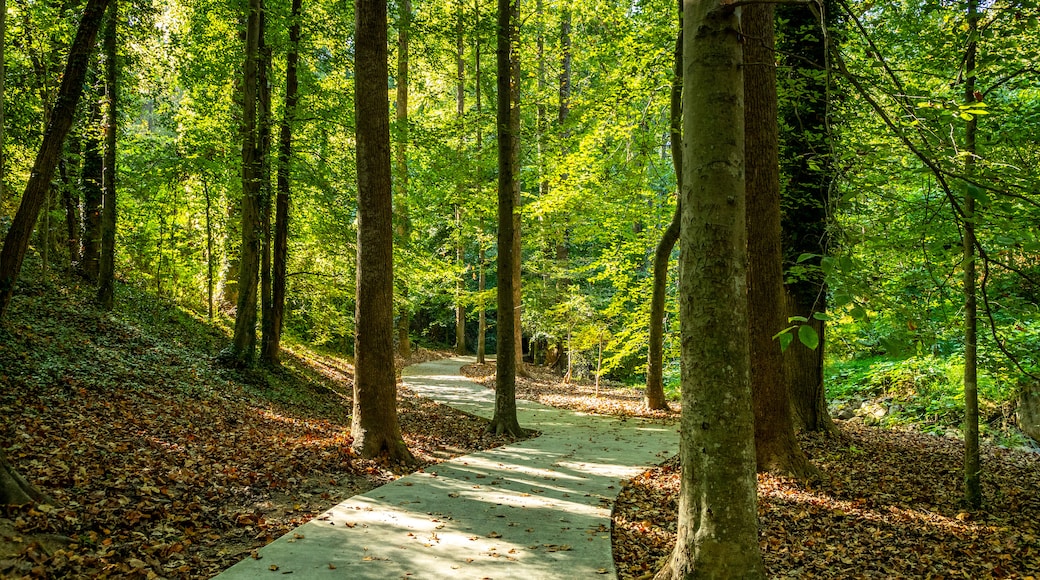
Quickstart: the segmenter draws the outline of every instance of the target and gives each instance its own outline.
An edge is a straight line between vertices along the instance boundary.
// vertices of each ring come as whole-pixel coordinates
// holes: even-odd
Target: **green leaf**
[[[794,337],[790,332],[783,332],[776,336],[780,341],[782,352],[784,352],[788,348],[793,341]]]
[[[819,256],[817,254],[809,253],[803,253],[797,258],[796,263],[801,263]]]
[[[863,320],[867,318],[867,312],[862,306],[856,305],[850,310],[849,315],[855,320]]]
[[[819,346],[819,337],[816,331],[813,327],[806,325],[801,325],[798,330],[798,337],[801,343],[807,347],[814,350]]]
[[[788,318],[788,322],[796,322],[805,323],[809,321],[810,320],[806,317],[800,316],[792,316]]]
[[[830,321],[834,318],[828,314],[824,312],[813,312],[813,318],[817,320],[824,321]]]

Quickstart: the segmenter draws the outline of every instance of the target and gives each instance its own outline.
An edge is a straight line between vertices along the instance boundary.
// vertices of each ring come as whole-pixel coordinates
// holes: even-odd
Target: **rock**
[[[839,409],[834,416],[838,419],[845,420],[851,419],[856,416],[856,411],[851,406],[847,406]]]
[[[1035,441],[1040,441],[1040,384],[1034,381],[1022,383],[1018,401],[1018,407],[1016,413],[1019,428],[1027,435]]]

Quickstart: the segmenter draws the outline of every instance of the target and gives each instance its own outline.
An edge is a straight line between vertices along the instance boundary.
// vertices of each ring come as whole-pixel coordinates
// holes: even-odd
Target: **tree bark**
[[[258,46],[258,150],[260,218],[261,229],[260,292],[261,329],[260,356],[263,364],[276,365],[277,355],[274,359],[267,357],[274,350],[270,342],[273,338],[272,323],[272,244],[273,240],[272,215],[271,158],[273,116],[271,102],[271,81],[272,51],[266,40],[267,18],[267,6],[265,1],[261,0],[261,12],[260,35]]]
[[[463,220],[462,199],[467,179],[464,173],[458,176],[455,209],[455,223],[456,227],[455,252],[456,267],[459,271],[456,279],[455,306],[455,351],[457,355],[465,355],[467,351],[465,329],[465,308],[463,304],[465,273],[463,233]],[[464,9],[460,0],[456,20],[456,112],[459,125],[458,145],[456,150],[459,166],[463,166],[463,150],[465,139],[464,127],[465,103],[465,74],[463,22],[464,18]]]
[[[409,143],[409,117],[408,113],[409,91],[409,49],[411,22],[411,0],[400,0],[399,5],[397,82],[396,89],[396,136],[397,144],[395,160],[396,178],[395,184],[396,208],[398,223],[398,238],[403,250],[407,250],[411,241],[411,226],[408,196],[408,185],[409,181],[407,152]],[[399,354],[406,359],[411,356],[410,328],[411,310],[408,300],[407,280],[400,280],[400,302],[397,327]]]
[[[23,505],[31,503],[55,503],[52,499],[33,486],[19,473],[9,461],[4,453],[0,450],[0,506],[11,505]]]
[[[241,245],[239,251],[238,294],[233,341],[229,355],[233,363],[247,366],[252,364],[255,356],[256,344],[257,297],[260,254],[260,173],[258,159],[257,110],[258,58],[261,29],[261,0],[250,0],[247,21],[243,83],[242,161]]]
[[[515,382],[519,360],[516,333],[519,320],[518,280],[514,273],[519,269],[519,129],[518,88],[512,70],[519,67],[513,41],[519,10],[519,0],[498,0],[497,33],[497,125],[498,153],[498,217],[497,314],[496,329],[497,351],[495,407],[494,415],[489,427],[490,431],[520,436],[524,433],[518,422],[515,395]]]
[[[291,189],[290,184],[292,152],[292,127],[295,121],[298,102],[298,74],[299,48],[301,32],[302,0],[292,0],[289,35],[290,44],[286,59],[286,87],[283,117],[280,125],[277,173],[273,251],[273,270],[270,339],[265,345],[265,359],[276,365],[279,361],[281,336],[284,322],[288,252],[288,230]]]
[[[62,184],[66,223],[66,242],[69,255],[69,271],[74,272],[80,267],[80,226],[79,195],[74,183],[74,178],[69,175],[68,167],[69,163],[68,158],[74,158],[78,156],[78,144],[73,139],[68,154],[64,156],[59,163],[59,171]]]
[[[663,364],[664,322],[668,275],[671,253],[680,236],[681,222],[681,209],[677,195],[676,207],[671,221],[663,233],[654,253],[654,273],[651,300],[645,404],[650,410],[668,410],[663,384]],[[679,192],[682,188],[682,154],[681,145],[683,69],[682,5],[680,0],[679,11],[679,29],[675,46],[673,75],[670,96],[670,129],[669,134],[671,154]]]
[[[105,126],[105,140],[103,182],[103,207],[101,219],[101,255],[99,271],[99,285],[97,299],[103,309],[111,310],[114,304],[115,268],[115,243],[117,219],[116,206],[117,201],[116,178],[118,111],[118,76],[117,49],[118,4],[116,0],[112,0],[104,32],[103,44],[106,62],[105,75],[107,120]]]
[[[477,120],[476,127],[476,146],[475,189],[477,198],[482,198],[483,189],[482,174],[482,127],[481,52],[480,34],[474,34],[474,65],[475,107]],[[478,364],[486,364],[486,306],[482,295],[486,289],[486,278],[485,267],[486,253],[482,239],[478,235],[479,255],[478,291],[481,297],[479,305],[478,319],[477,360]],[[480,30],[480,0],[474,0],[474,30]]]
[[[741,21],[746,40],[744,46],[745,146],[746,169],[749,337],[752,364],[751,373],[755,427],[755,445],[757,468],[760,472],[770,471],[806,480],[817,475],[795,437],[789,396],[783,368],[783,353],[777,340],[772,337],[785,326],[782,310],[778,307],[783,301],[783,281],[781,239],[781,219],[774,28],[774,7],[770,4],[753,4],[743,7]]]
[[[976,202],[969,190],[964,197],[964,216],[963,255],[965,314],[965,345],[964,392],[965,404],[964,427],[965,450],[964,463],[964,485],[965,503],[972,508],[978,508],[982,505],[981,474],[981,461],[979,447],[979,422],[977,368],[977,280],[975,246]],[[975,96],[978,40],[978,0],[967,0],[967,48],[965,58],[965,103],[969,104],[977,102]],[[970,176],[974,173],[977,148],[977,117],[973,116],[966,124],[964,149],[965,155],[965,174]]]
[[[102,231],[101,218],[103,199],[104,165],[102,140],[95,129],[101,124],[101,109],[98,100],[94,99],[89,106],[90,114],[89,123],[86,132],[82,166],[81,185],[83,202],[82,225],[83,250],[82,255],[82,274],[90,281],[97,281],[100,273],[100,251]],[[104,91],[96,81],[92,83],[95,90]]]
[[[63,143],[71,127],[76,107],[82,92],[82,88],[96,36],[109,0],[88,0],[71,47],[56,102],[17,212],[7,233],[0,256],[0,320],[5,314],[11,299],[39,212],[45,201],[61,152]]]
[[[785,261],[793,264],[802,253],[817,256],[802,263],[813,268],[807,277],[785,285],[786,316],[807,317],[819,337],[820,347],[809,350],[796,340],[784,355],[785,375],[793,409],[796,430],[835,432],[836,428],[828,415],[823,379],[823,369],[825,346],[825,323],[814,318],[812,314],[826,312],[826,284],[820,268],[820,259],[828,253],[830,241],[829,223],[830,158],[826,142],[828,97],[827,79],[817,72],[827,66],[826,51],[834,48],[826,46],[818,31],[820,24],[817,17],[803,6],[779,6],[777,10],[781,19],[788,21],[785,44],[778,52],[785,57],[785,64],[798,74],[805,89],[805,96],[790,104],[781,114],[792,129],[784,132],[782,149],[788,152],[782,162],[787,181],[783,194],[782,245]],[[830,9],[831,0],[824,0],[826,14],[832,18],[836,11]]]
[[[396,410],[396,382],[393,352],[393,258],[392,190],[389,124],[387,46],[387,0],[356,0],[355,115],[356,122],[358,201],[355,372],[352,430],[353,440],[352,447],[363,457],[385,456],[394,461],[412,462],[413,458],[402,437]]]
[[[205,202],[205,218],[207,269],[207,307],[208,319],[212,322],[214,315],[214,274],[213,251],[213,236],[211,214],[211,199],[208,182],[203,175],[203,187]]]
[[[657,579],[720,578],[765,578],[765,572],[758,545],[755,464],[747,316],[743,82],[740,20],[734,9],[715,0],[684,0],[684,178],[680,204],[683,212],[680,243],[682,351],[681,485],[677,542],[673,553]]]

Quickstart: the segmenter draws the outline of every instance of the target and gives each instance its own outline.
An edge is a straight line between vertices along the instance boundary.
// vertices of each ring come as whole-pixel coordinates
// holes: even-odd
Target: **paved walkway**
[[[247,558],[218,576],[223,580],[269,578],[291,573],[293,578],[340,578],[358,580],[466,578],[470,580],[616,578],[611,549],[611,505],[622,487],[619,483],[672,456],[678,449],[678,426],[669,427],[643,420],[597,417],[518,400],[518,415],[521,426],[543,432],[540,437],[441,463],[349,499],[260,550],[261,559]],[[434,400],[489,419],[493,413],[493,392],[459,375],[460,366],[474,361],[468,356],[419,364],[403,369],[403,380],[408,387]]]

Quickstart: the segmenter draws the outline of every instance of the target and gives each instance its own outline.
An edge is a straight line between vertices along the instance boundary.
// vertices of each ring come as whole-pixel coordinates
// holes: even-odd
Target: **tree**
[[[387,46],[387,0],[357,0],[355,32],[356,52],[355,102],[358,209],[355,359],[355,377],[353,393],[352,446],[362,457],[386,456],[395,461],[412,462],[413,458],[402,437],[396,410],[396,382],[393,353],[393,306],[392,195],[389,126]]]
[[[292,155],[292,130],[295,120],[299,96],[297,71],[298,67],[301,30],[302,0],[292,0],[289,35],[290,44],[286,59],[286,87],[283,116],[279,130],[279,146],[277,162],[277,173],[273,251],[273,274],[272,299],[269,330],[270,336],[264,335],[264,359],[272,363],[278,363],[284,318],[288,253],[288,231],[290,195],[290,179]]]
[[[676,548],[657,578],[661,580],[685,578],[765,578],[765,573],[758,545],[755,464],[747,326],[743,82],[740,20],[735,8],[716,1],[684,0],[684,176],[680,202],[683,214],[680,242],[682,353],[681,487]]]
[[[84,132],[84,146],[81,175],[81,185],[83,205],[82,218],[82,236],[83,244],[81,266],[83,275],[92,282],[97,281],[100,273],[100,251],[102,232],[102,218],[104,190],[104,165],[103,136],[100,131],[102,116],[100,98],[90,100],[88,124]],[[92,72],[91,89],[98,92],[97,97],[103,96],[104,87],[96,77],[97,73],[96,69]]]
[[[774,6],[769,4],[751,4],[743,8],[741,21],[747,40],[744,46],[744,72],[746,191],[747,202],[748,304],[752,388],[755,423],[755,451],[758,470],[778,472],[805,480],[814,472],[795,437],[780,344],[774,337],[786,324],[779,306],[783,301],[783,282],[781,240],[781,221],[774,28]]]
[[[805,6],[782,6],[777,12],[788,23],[780,53],[786,56],[784,64],[800,75],[805,87],[800,97],[787,105],[780,113],[788,130],[784,132],[781,148],[786,152],[781,162],[786,184],[783,191],[782,244],[786,264],[793,265],[800,257],[809,256],[801,264],[805,269],[806,275],[788,281],[785,287],[786,316],[806,319],[818,338],[819,348],[811,349],[800,343],[792,345],[784,355],[785,374],[797,429],[830,432],[836,430],[827,412],[823,375],[825,323],[821,316],[827,309],[827,290],[822,268],[823,258],[828,255],[831,237],[830,198],[833,165],[823,137],[828,135],[828,78],[818,72],[826,68],[828,46],[824,36],[816,33],[822,24]],[[834,12],[829,0],[825,0],[826,26],[833,24]]]
[[[261,179],[258,155],[257,111],[258,89],[258,69],[260,38],[263,33],[261,27],[262,0],[250,0],[247,21],[242,95],[243,101],[243,111],[241,131],[242,143],[242,192],[241,217],[241,244],[239,250],[237,291],[238,297],[236,310],[233,341],[227,356],[232,363],[243,365],[252,364],[256,347],[257,296],[260,253],[260,191]]]
[[[106,105],[103,194],[103,207],[101,219],[102,232],[99,276],[98,301],[104,309],[111,310],[114,302],[115,265],[116,203],[116,156],[118,120],[118,89],[117,46],[118,8],[117,0],[112,0],[104,32],[103,45],[106,63],[105,71]]]
[[[519,210],[520,187],[519,178],[519,127],[518,86],[513,72],[520,69],[514,43],[519,11],[519,0],[498,0],[496,61],[497,59],[497,89],[498,191],[498,246],[496,327],[497,353],[495,411],[489,429],[498,434],[508,433],[519,437],[523,432],[518,422],[515,397],[515,384],[517,368],[520,363],[515,342],[519,309],[517,285],[520,255]]]
[[[463,301],[465,273],[463,233],[463,216],[462,199],[467,179],[465,173],[460,173],[457,180],[455,211],[455,265],[458,270],[456,280],[455,303],[455,352],[459,355],[465,355],[467,351],[466,346],[465,323],[466,310]],[[460,0],[456,16],[456,112],[459,122],[459,131],[457,151],[459,165],[463,164],[463,149],[465,141],[463,121],[465,113],[465,73],[463,20],[465,13],[463,5]]]
[[[411,223],[409,215],[408,189],[409,175],[408,163],[409,123],[408,107],[409,97],[409,48],[412,12],[410,0],[400,0],[399,5],[398,40],[398,61],[396,85],[396,130],[397,146],[395,160],[396,179],[395,186],[397,200],[398,236],[402,249],[406,249],[410,246],[411,232]],[[411,309],[408,303],[408,288],[402,279],[401,283],[401,304],[398,309],[398,348],[402,357],[407,358],[411,355],[410,330]]]
[[[72,43],[56,101],[17,212],[5,238],[3,248],[0,252],[0,319],[4,315],[10,302],[38,215],[46,199],[54,172],[59,160],[64,141],[71,127],[75,111],[80,97],[94,43],[109,0],[88,0]]]
[[[978,337],[977,328],[977,277],[975,260],[976,240],[975,223],[977,219],[975,197],[969,187],[963,201],[964,357],[964,430],[965,446],[964,469],[964,491],[966,504],[972,508],[978,508],[983,503],[980,478],[981,464],[979,445],[979,418],[977,358]],[[978,101],[976,90],[978,38],[978,0],[966,0],[967,33],[964,69],[964,94],[965,104],[969,105]],[[978,115],[970,115],[965,128],[964,153],[965,173],[969,178],[973,175],[977,150]]]
[[[654,253],[648,348],[647,377],[645,403],[648,408],[654,410],[667,410],[668,406],[665,400],[663,381],[664,321],[668,273],[673,249],[679,238],[681,226],[681,206],[677,203],[672,219],[661,236]],[[679,12],[679,30],[675,45],[673,74],[670,94],[669,137],[671,155],[677,183],[677,192],[682,190],[682,152],[681,147],[683,68],[682,6],[680,1]]]

